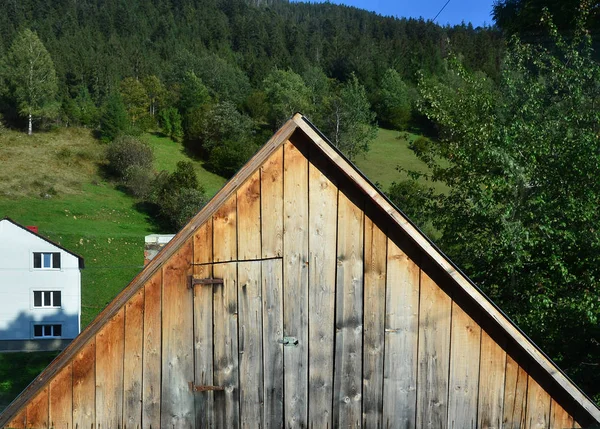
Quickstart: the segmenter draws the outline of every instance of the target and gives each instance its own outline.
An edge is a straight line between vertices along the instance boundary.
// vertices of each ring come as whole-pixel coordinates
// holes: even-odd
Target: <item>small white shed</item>
[[[84,259],[54,242],[8,218],[3,218],[0,222],[0,351],[25,351],[62,349],[80,333],[81,297],[81,276],[80,271],[84,266]]]

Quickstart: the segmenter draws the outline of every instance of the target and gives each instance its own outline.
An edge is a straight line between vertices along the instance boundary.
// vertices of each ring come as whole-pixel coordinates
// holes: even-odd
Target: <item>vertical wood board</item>
[[[334,427],[360,427],[362,420],[362,356],[363,318],[363,254],[364,226],[363,211],[358,207],[343,193],[339,191],[338,196],[337,263],[336,286],[336,330],[334,380]]]
[[[122,308],[99,332],[96,336],[96,426],[103,428],[115,428],[122,425],[123,417],[124,343],[124,309]]]
[[[188,240],[170,259],[163,268],[162,287],[162,356],[161,427],[178,427],[191,428],[195,427],[194,397],[189,384],[194,380],[193,343],[193,296],[189,277],[192,273],[191,266],[193,255],[192,241]]]
[[[263,405],[264,399],[263,339],[262,334],[262,292],[261,261],[243,262],[238,263],[239,341],[240,407],[241,427],[251,429],[264,427]]]
[[[285,426],[302,427],[307,426],[308,390],[308,226],[308,161],[299,149],[288,141],[284,145],[284,248],[283,257],[285,286],[283,304],[284,336],[296,338],[296,346],[284,346],[284,414],[286,419]]]
[[[236,194],[233,194],[217,211],[213,216],[213,258],[214,262],[222,262],[237,260],[237,219],[236,214],[237,208],[237,201]]]
[[[44,428],[48,428],[48,419],[49,411],[48,407],[49,403],[48,388],[46,387],[39,392],[28,404],[26,410],[26,427],[39,429]]]
[[[144,290],[142,287],[127,303],[125,307],[125,327],[124,362],[123,399],[123,427],[130,428],[140,428],[142,423],[142,372],[144,320]]]
[[[51,380],[49,393],[50,397],[49,402],[49,418],[50,426],[55,429],[71,429],[73,426],[73,391],[72,368],[72,363],[66,366]]]
[[[262,257],[267,258],[278,257],[282,256],[283,242],[283,146],[274,152],[261,167],[261,225]]]
[[[281,259],[261,261],[262,267],[263,326],[264,389],[264,427],[268,429],[273,428],[280,428],[283,424],[283,401],[284,397],[283,374],[283,345],[281,340],[283,336],[283,282],[282,278],[283,268]]]
[[[26,427],[26,407],[23,408],[23,409],[19,411],[6,427],[8,428],[15,429],[22,429]]]
[[[196,285],[193,290],[194,298],[194,358],[195,376],[194,381],[196,385],[214,385],[213,379],[213,286],[201,285]],[[199,227],[194,236],[194,262],[201,265],[194,266],[194,275],[200,278],[213,278],[213,264],[205,264],[212,261],[213,255],[212,245],[213,241],[212,218]],[[213,411],[214,391],[196,392],[194,397],[197,428],[213,427]]]
[[[417,386],[417,416],[416,420],[418,428],[441,428],[447,424],[448,410],[448,389],[452,303],[450,298],[425,272],[421,271],[419,314],[418,377]]]
[[[448,415],[448,428],[475,428],[477,424],[477,408],[479,377],[479,365],[481,338],[481,327],[455,302],[452,302],[452,321],[451,344]]]
[[[573,428],[573,419],[560,405],[556,400],[552,399],[551,402],[550,428],[562,429],[569,428]]]
[[[547,392],[542,388],[536,380],[529,375],[528,380],[527,403],[525,429],[544,429],[548,428],[550,421],[550,411],[551,399]]]
[[[365,216],[365,241],[364,245],[365,261],[364,308],[364,338],[363,361],[363,426],[378,428],[383,427],[382,413],[383,409],[383,393],[385,322],[386,274],[387,239],[385,235],[369,217]]]
[[[384,427],[416,428],[417,368],[417,357],[419,306],[419,283],[420,271],[418,266],[404,254],[394,242],[388,239],[386,291],[385,347],[384,368],[383,419]]]
[[[315,167],[309,163],[309,267],[309,316],[309,397],[308,410],[310,427],[332,426],[333,376],[334,350],[335,281],[336,277],[336,238],[337,216],[337,189],[332,182]]]
[[[154,275],[144,286],[143,356],[142,361],[142,428],[160,428],[161,375],[161,355],[162,332],[161,323],[162,313],[161,309],[162,303],[162,270],[158,270]]]
[[[96,423],[95,406],[95,386],[96,382],[95,373],[95,358],[96,354],[95,350],[96,344],[94,338],[84,346],[76,356],[73,361],[73,428],[90,428]]]
[[[261,192],[260,169],[253,174],[240,187],[237,191],[237,221],[238,259],[243,260],[261,259]]]
[[[214,358],[214,384],[223,387],[224,391],[217,392],[214,396],[214,423],[216,428],[230,429],[239,427],[239,381],[238,370],[239,366],[238,343],[238,294],[237,263],[228,263],[226,264],[216,264],[213,268],[215,277],[223,279],[224,283],[213,285]]]
[[[503,415],[506,355],[502,347],[482,328],[481,341],[480,372],[480,377],[478,401],[478,427],[485,429],[502,428]]]
[[[194,264],[207,264],[213,262],[213,228],[212,218],[209,219],[196,230],[194,234],[193,245],[193,260]],[[202,275],[202,267],[200,265],[193,274]]]
[[[506,358],[506,366],[503,413],[504,414],[503,425],[504,429],[520,429],[525,427],[525,418],[527,398],[528,373],[507,353]]]

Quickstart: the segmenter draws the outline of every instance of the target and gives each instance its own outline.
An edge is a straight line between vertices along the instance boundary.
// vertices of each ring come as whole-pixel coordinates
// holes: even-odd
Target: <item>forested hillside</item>
[[[430,135],[403,139],[428,167],[407,175],[421,180],[396,182],[384,191],[419,224],[436,233],[437,244],[594,398],[600,402],[600,304],[600,209],[600,163],[598,114],[600,69],[589,28],[596,28],[598,8],[582,2],[503,0],[494,5],[498,28],[442,27],[430,21],[384,17],[347,6],[250,0],[6,0],[0,18],[0,125],[34,133],[57,127],[87,127],[107,146],[106,174],[173,231],[207,200],[189,162],[165,174],[153,171],[151,150],[137,137],[149,130],[175,141],[188,154],[222,177],[231,176],[295,110],[303,112],[352,160],[365,153],[380,127]]]

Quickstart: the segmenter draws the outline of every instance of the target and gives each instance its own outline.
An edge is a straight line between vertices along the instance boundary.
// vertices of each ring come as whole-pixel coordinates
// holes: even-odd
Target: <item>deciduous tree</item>
[[[434,177],[448,184],[450,192],[439,197],[433,220],[442,233],[440,245],[520,326],[588,392],[600,399],[600,374],[597,370],[600,356],[600,305],[600,209],[600,118],[596,107],[600,99],[600,65],[592,58],[591,39],[581,24],[585,16],[580,19],[575,35],[567,43],[552,24],[547,24],[553,41],[552,47],[542,47],[513,41],[506,56],[500,87],[496,88],[485,75],[468,73],[460,65],[454,64],[450,77],[444,80],[421,80],[420,87],[424,111],[440,128],[440,142],[421,155],[433,168]]]
[[[56,100],[57,88],[57,79],[53,61],[37,34],[26,28],[15,37],[7,56],[7,76],[11,94],[17,106],[20,115],[28,119],[28,134],[33,134],[33,120],[44,117],[52,117],[58,113],[58,104]]]

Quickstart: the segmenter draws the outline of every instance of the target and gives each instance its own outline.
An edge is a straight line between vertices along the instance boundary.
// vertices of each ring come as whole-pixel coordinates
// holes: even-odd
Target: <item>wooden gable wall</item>
[[[38,380],[38,392],[19,410],[6,427],[67,428],[341,427],[438,428],[572,428],[591,422],[570,398],[563,396],[534,361],[530,358],[404,234],[382,212],[316,148],[299,129],[236,188],[145,281],[51,378]],[[223,283],[193,284],[191,279],[223,279]]]

